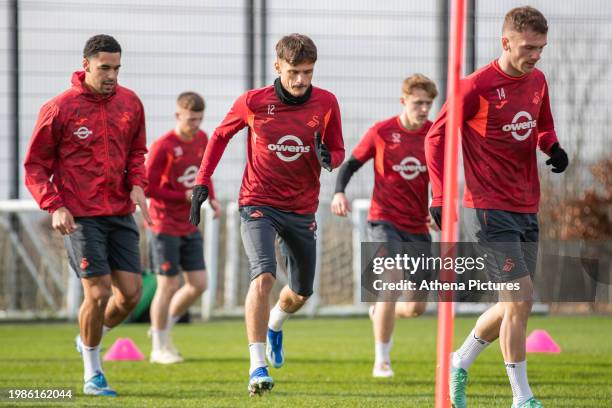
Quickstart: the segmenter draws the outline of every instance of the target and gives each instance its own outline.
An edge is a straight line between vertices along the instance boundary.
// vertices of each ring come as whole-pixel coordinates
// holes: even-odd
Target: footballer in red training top
[[[515,284],[520,290],[499,290],[501,301],[494,305],[481,316],[461,347],[452,356],[450,390],[452,404],[458,408],[467,406],[465,390],[469,368],[481,351],[494,340],[499,339],[513,395],[513,407],[522,408],[543,406],[532,394],[527,377],[525,340],[527,323],[533,300],[533,277],[536,268],[539,231],[537,216],[540,194],[536,153],[538,148],[550,157],[546,162],[555,173],[563,172],[568,165],[568,158],[557,139],[550,107],[548,87],[544,74],[535,67],[547,42],[548,25],[545,17],[533,7],[518,7],[507,13],[503,25],[501,43],[503,49],[501,56],[462,81],[463,119],[461,139],[465,174],[464,223],[469,241],[479,242],[478,248],[496,248],[487,259],[487,271],[492,281]],[[426,137],[426,153],[433,194],[431,214],[441,224],[441,208],[443,201],[444,144],[447,114],[445,105]]]
[[[251,283],[246,299],[245,314],[251,361],[250,369],[249,392],[255,394],[271,389],[274,383],[268,372],[264,354],[275,368],[280,368],[284,362],[281,325],[288,316],[300,309],[312,293],[316,260],[316,223],[314,214],[318,206],[320,168],[332,169],[340,165],[345,157],[338,103],[332,93],[311,85],[317,54],[316,46],[310,38],[299,33],[282,37],[276,47],[277,57],[275,68],[279,76],[272,86],[249,91],[239,97],[212,136],[204,156],[194,191],[191,218],[194,223],[199,223],[200,204],[208,197],[211,177],[231,137],[243,128],[248,127],[247,161],[239,196],[242,239],[249,259]],[[282,290],[279,301],[270,313],[268,305],[269,295],[275,279],[276,263],[274,242],[277,234],[281,241],[281,251],[285,256],[289,274],[289,284]]]
[[[152,349],[150,359],[152,363],[169,364],[181,362],[183,359],[171,340],[170,331],[174,325],[194,302],[200,297],[206,287],[206,273],[203,252],[203,240],[199,229],[188,221],[193,188],[200,163],[208,141],[207,135],[199,128],[204,116],[205,105],[204,100],[199,94],[192,92],[184,92],[178,96],[176,106],[176,127],[155,141],[147,158],[147,176],[149,181],[146,193],[150,200],[150,211],[155,225],[150,226],[149,245],[153,270],[157,276],[157,287],[151,306],[151,325]],[[210,187],[210,203],[217,217],[220,211],[220,206],[214,196],[211,182]],[[182,269],[184,285],[180,288],[179,273]]]
[[[426,166],[424,147],[425,137],[432,124],[427,118],[437,91],[435,83],[422,74],[414,74],[403,81],[400,102],[404,108],[401,114],[377,123],[369,129],[353,151],[351,156],[339,169],[331,210],[335,215],[346,216],[351,207],[344,192],[353,174],[369,160],[373,158],[374,185],[369,213],[367,234],[369,241],[393,243],[404,242],[419,243],[418,250],[428,250],[431,240],[429,233],[428,196],[429,179]],[[395,374],[391,368],[390,351],[393,344],[391,340],[396,316],[417,317],[425,311],[427,291],[407,291],[404,302],[396,302],[399,296],[385,291],[371,308],[375,343],[375,361],[372,373],[374,377],[382,378],[391,377]],[[407,278],[413,281],[429,277],[422,270],[416,275],[412,275]],[[387,245],[386,249],[400,247],[396,245]]]

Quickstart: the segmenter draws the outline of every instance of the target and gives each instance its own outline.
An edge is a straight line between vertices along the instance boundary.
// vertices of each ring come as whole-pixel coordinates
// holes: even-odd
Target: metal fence
[[[128,0],[0,0],[0,198],[30,198],[21,181],[21,164],[39,108],[47,100],[67,88],[71,72],[80,68],[83,43],[92,35],[103,32],[116,36],[124,49],[120,82],[140,95],[145,107],[149,144],[172,127],[175,95],[187,89],[202,93],[208,103],[203,127],[211,134],[238,95],[250,88],[271,84],[274,78],[274,44],[283,34],[300,31],[312,37],[320,50],[313,83],[336,94],[340,103],[347,156],[370,125],[400,112],[399,98],[402,79],[416,71],[428,75],[444,88],[447,1],[387,0],[375,2],[368,0],[314,0],[304,3],[275,0],[175,0],[170,3],[162,1]],[[477,67],[498,57],[503,14],[513,7],[530,3],[546,15],[550,27],[547,46],[539,66],[547,76],[558,135],[572,162],[567,172],[558,177],[541,164],[543,202],[540,217],[543,236],[558,240],[570,231],[575,239],[612,239],[612,182],[605,169],[612,160],[611,142],[612,108],[612,5],[606,0],[474,1],[472,53]],[[214,177],[218,197],[227,202],[236,200],[245,159],[245,132],[232,139]],[[356,174],[346,193],[352,199],[370,197],[374,174],[368,165]],[[325,235],[323,246],[335,256],[329,260],[331,269],[342,271],[334,262],[350,265],[348,246],[342,240],[330,241]],[[322,174],[321,202],[331,199],[336,174]],[[349,227],[342,221],[329,216],[324,228],[341,238]],[[26,240],[9,218],[0,231],[9,239]],[[324,289],[346,279],[349,275],[321,276]],[[28,267],[25,260],[18,264],[26,280]],[[231,255],[245,258],[240,245]],[[443,101],[440,97],[432,113],[432,118]],[[595,235],[578,233],[595,228]],[[577,218],[586,225],[575,226]],[[18,141],[18,155],[12,152]]]

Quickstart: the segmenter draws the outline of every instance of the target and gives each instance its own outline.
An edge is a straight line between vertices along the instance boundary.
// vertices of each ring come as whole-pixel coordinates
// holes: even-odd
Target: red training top
[[[266,205],[281,210],[304,214],[314,213],[317,209],[320,184],[319,179],[321,168],[316,156],[314,144],[314,132],[319,131],[322,136],[322,141],[328,148],[331,154],[331,164],[334,168],[340,165],[344,158],[344,149],[339,108],[335,96],[326,90],[313,87],[311,96],[305,103],[298,105],[289,105],[282,103],[275,93],[274,85],[249,91],[237,99],[229,112],[214,132],[204,155],[196,183],[209,185],[211,177],[230,139],[240,130],[248,126],[247,162],[239,195],[239,205]]]
[[[395,116],[377,123],[369,129],[352,153],[353,157],[363,163],[373,158],[375,178],[372,199],[368,219],[370,221],[386,221],[392,224],[398,229],[420,234],[428,233],[427,221],[428,211],[428,188],[429,178],[425,161],[424,143],[426,134],[432,124],[429,120],[419,129],[415,131],[408,131],[402,126],[399,117]]]
[[[462,80],[463,106],[462,146],[465,178],[464,206],[469,208],[494,209],[523,213],[537,213],[540,194],[536,155],[536,147],[548,154],[553,144],[558,143],[550,107],[547,83],[543,73],[537,69],[528,74],[518,77],[506,75],[499,67],[497,61],[494,61]],[[426,139],[426,154],[433,197],[432,206],[442,206],[445,128],[447,108],[445,104],[429,132]]]
[[[154,142],[147,157],[146,165],[148,182],[146,193],[150,199],[150,215],[154,222],[154,226],[146,226],[155,232],[175,236],[182,236],[196,232],[198,228],[189,223],[189,216],[191,204],[186,198],[186,191],[192,189],[195,184],[198,169],[208,142],[207,134],[200,130],[194,138],[188,142],[181,139],[172,129]],[[209,186],[209,195],[211,199],[215,199],[212,182]]]

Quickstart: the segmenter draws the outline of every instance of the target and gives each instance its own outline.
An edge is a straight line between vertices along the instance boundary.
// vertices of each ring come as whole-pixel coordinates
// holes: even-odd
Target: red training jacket
[[[64,206],[76,217],[123,215],[133,213],[135,206],[130,199],[131,186],[146,186],[144,161],[147,150],[146,145],[144,110],[141,102],[134,92],[117,84],[114,94],[102,95],[93,93],[84,84],[85,73],[81,71],[72,75],[72,87],[43,105],[36,124],[25,159],[25,184],[41,208],[51,213]]]

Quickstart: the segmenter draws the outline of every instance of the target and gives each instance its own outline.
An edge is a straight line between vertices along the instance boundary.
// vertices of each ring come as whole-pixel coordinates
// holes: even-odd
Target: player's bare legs
[[[375,344],[375,360],[373,370],[373,376],[379,378],[385,378],[394,376],[391,367],[390,356],[390,352],[392,345],[392,335],[395,324],[395,319],[396,303],[393,299],[389,301],[384,301],[376,302],[372,315],[373,328]]]
[[[248,339],[249,343],[265,343],[267,326],[270,310],[269,304],[270,292],[275,282],[275,278],[272,273],[262,273],[251,281],[245,302],[245,319]],[[262,359],[262,366],[265,366],[265,360]]]
[[[385,301],[376,302],[371,313],[374,334],[375,346],[375,361],[373,371],[373,377],[384,378],[393,376],[390,361],[390,353],[392,345],[392,336],[395,325],[395,320],[400,317],[406,317],[410,318],[419,316],[425,311],[427,292],[408,293],[408,301],[397,302],[397,295],[387,294],[382,295],[385,299]]]
[[[374,338],[376,342],[382,342],[387,343],[391,341],[391,337],[394,329],[396,316],[395,317],[396,309],[396,302],[391,301],[387,302],[376,302],[373,314]]]
[[[84,299],[79,312],[79,320],[81,340],[84,345],[91,347],[99,345],[102,337],[102,329],[104,322],[104,313],[112,293],[111,288],[111,281],[110,274],[98,277],[82,278],[81,280],[84,292]]]
[[[151,357],[151,362],[166,364],[182,362],[183,358],[172,342],[171,331],[180,318],[206,289],[206,270],[183,272],[185,284],[181,286],[177,275],[169,276],[157,275],[158,286],[151,307],[151,314],[152,326],[151,335],[153,342]]]
[[[422,315],[425,311],[428,302],[422,301],[408,301],[406,302],[396,302],[395,313],[395,318],[413,318]]]
[[[81,353],[84,364],[84,378],[85,382],[103,373],[100,358],[100,345],[102,336],[104,321],[104,313],[111,295],[111,279],[109,274],[97,277],[81,278],[84,294],[84,299],[79,312],[79,318],[80,334],[76,339],[76,344],[77,350]]]
[[[151,329],[149,333],[152,339],[152,349],[150,359],[151,363],[169,364],[178,363],[184,361],[173,345],[170,339],[170,328],[175,322],[169,314],[170,304],[180,285],[179,279],[177,275],[170,276],[160,275],[156,275],[157,286],[156,291],[150,307],[151,325]]]
[[[258,394],[273,388],[274,382],[267,372],[267,365],[265,361],[265,348],[267,325],[270,312],[269,301],[270,303],[270,293],[276,279],[272,273],[264,272],[251,281],[245,302],[245,319],[250,357],[250,367],[249,371],[251,378],[248,389],[251,396]]]
[[[292,314],[298,311],[307,301],[308,297],[302,296],[296,293],[290,289],[288,285],[285,285],[281,291],[279,298],[280,308],[287,313]]]
[[[520,289],[519,293],[502,293],[501,296],[505,299],[515,298],[518,301],[506,302],[503,303],[504,309],[504,316],[500,328],[499,336],[501,349],[505,362],[511,362],[524,361],[526,352],[525,347],[527,324],[532,306],[533,283],[530,276],[526,276],[515,281],[520,285]]]
[[[169,308],[169,318],[172,319],[182,316],[193,303],[200,297],[207,287],[207,276],[205,270],[201,270],[197,271],[192,271],[183,273],[185,284],[173,295]]]
[[[157,288],[150,307],[151,321],[152,330],[163,330],[167,327],[168,319],[168,314],[171,300],[178,289],[180,284],[178,276],[171,276],[157,275],[156,278],[157,284]]]
[[[114,327],[122,322],[136,306],[140,299],[142,284],[142,277],[139,273],[135,273],[117,270],[111,272],[112,290],[112,295],[109,300],[105,312],[104,325],[110,328]]]
[[[495,341],[499,336],[500,329],[505,311],[504,305],[502,302],[498,302],[482,314],[478,319],[475,326],[475,335],[479,338],[489,343]]]

